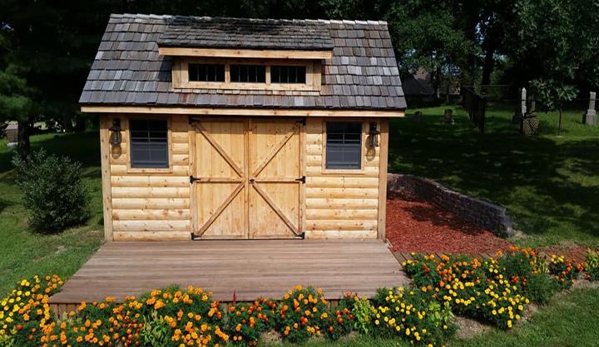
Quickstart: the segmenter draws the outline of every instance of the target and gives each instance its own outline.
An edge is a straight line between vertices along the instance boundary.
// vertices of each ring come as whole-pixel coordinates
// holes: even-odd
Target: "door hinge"
[[[304,116],[304,118],[297,120],[296,123],[299,123],[303,125],[304,126],[306,126],[306,119]]]
[[[192,184],[196,181],[197,181],[201,180],[198,178],[196,178],[190,175],[189,178],[190,176],[190,184]]]
[[[306,176],[303,176],[301,177],[294,180],[300,182],[303,184],[307,183],[306,182]]]
[[[194,241],[196,237],[196,236],[192,231],[191,236],[191,240]]]

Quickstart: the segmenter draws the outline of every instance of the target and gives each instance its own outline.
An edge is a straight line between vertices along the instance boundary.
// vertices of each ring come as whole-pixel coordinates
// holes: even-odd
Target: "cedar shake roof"
[[[333,50],[333,43],[328,28],[324,23],[299,21],[266,20],[227,18],[192,17],[177,16],[171,19],[166,29],[160,36],[157,42],[159,46],[170,47],[221,48],[266,49],[291,50]]]
[[[372,21],[300,20],[258,20],[214,19],[203,17],[183,17],[129,14],[111,16],[80,98],[80,103],[86,106],[147,106],[249,108],[403,110],[406,106],[398,69],[386,22]],[[249,30],[247,26],[266,28],[266,32],[278,26],[281,37],[277,40],[272,39],[272,49],[282,49],[292,44],[301,45],[295,37],[283,37],[282,33],[315,33],[315,37],[303,44],[304,49],[316,50],[316,45],[322,45],[320,49],[324,49],[328,42],[332,42],[332,58],[324,64],[321,91],[230,90],[212,89],[172,89],[171,70],[172,57],[159,56],[158,41],[162,44],[170,40],[182,40],[183,35],[193,42],[188,45],[211,44],[222,44],[200,34],[198,29],[189,34],[175,35],[180,23],[220,23],[226,21],[245,23],[241,35],[223,34],[237,37],[235,44],[242,46],[251,49],[266,42],[255,30]],[[220,27],[212,31],[227,31]]]

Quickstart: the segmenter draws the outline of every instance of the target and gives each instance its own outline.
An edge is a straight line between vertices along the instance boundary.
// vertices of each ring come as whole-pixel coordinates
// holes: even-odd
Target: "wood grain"
[[[238,301],[250,301],[260,296],[278,298],[295,285],[311,285],[322,288],[327,299],[338,299],[346,292],[357,292],[361,295],[373,297],[377,288],[404,285],[408,282],[397,261],[381,240],[286,240],[254,241],[138,242],[112,242],[104,245],[64,286],[60,292],[50,298],[50,305],[76,305],[83,301],[89,302],[101,300],[108,296],[114,296],[120,301],[127,295],[139,295],[152,289],[178,284],[183,287],[194,285],[213,292],[216,299],[224,302],[232,301],[234,291]],[[142,235],[163,237],[158,232],[146,233],[129,232],[118,237],[130,240],[141,239]],[[183,238],[190,236],[184,233],[168,233]]]

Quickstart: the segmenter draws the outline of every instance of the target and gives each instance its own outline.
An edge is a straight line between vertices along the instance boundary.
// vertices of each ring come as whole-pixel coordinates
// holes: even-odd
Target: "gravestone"
[[[597,113],[595,108],[596,100],[596,93],[591,91],[590,96],[589,109],[583,114],[583,118],[582,123],[588,125],[592,126],[597,124]]]
[[[18,125],[14,123],[11,123],[6,127],[5,131],[7,139],[8,145],[10,147],[15,147],[17,146],[18,138]]]
[[[530,103],[530,107],[527,106],[527,92],[525,88],[522,88],[521,101],[521,111],[522,115],[520,125],[520,132],[527,136],[536,134],[538,130],[539,126],[539,121],[536,115],[536,103],[533,97]]]
[[[444,122],[448,124],[454,124],[453,114],[453,110],[451,109],[446,109],[444,113],[443,119],[444,117]]]
[[[533,135],[537,133],[539,126],[539,121],[536,115],[536,103],[533,99],[528,113],[526,113],[522,120],[520,129],[522,134],[527,135]]]

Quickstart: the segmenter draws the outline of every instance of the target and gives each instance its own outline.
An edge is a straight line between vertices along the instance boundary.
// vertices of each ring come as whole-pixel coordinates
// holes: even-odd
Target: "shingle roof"
[[[176,16],[168,21],[168,25],[157,41],[159,46],[174,47],[217,48],[273,49],[290,50],[331,50],[334,46],[325,23],[300,21],[278,20],[265,20],[230,18],[193,17],[181,16]]]
[[[321,92],[299,91],[248,90],[182,89],[173,90],[171,80],[171,68],[172,58],[159,55],[157,42],[175,16],[140,15],[111,15],[79,102],[84,105],[224,107],[333,109],[387,109],[392,110],[405,109],[406,105],[398,70],[386,22],[368,21],[304,20],[294,22],[325,27],[333,44],[332,59],[325,61]]]

